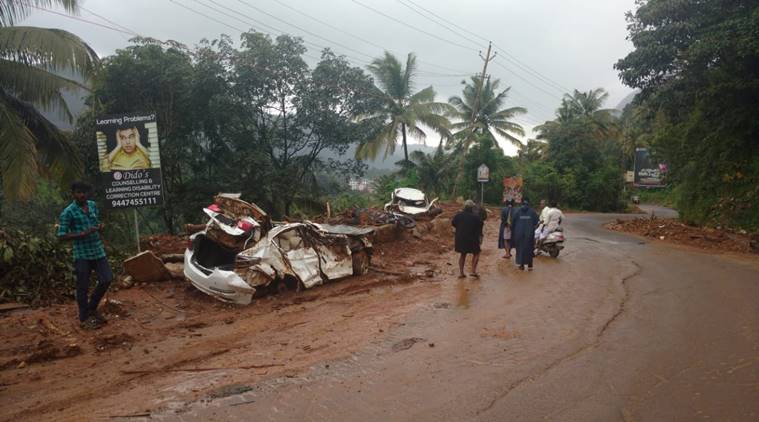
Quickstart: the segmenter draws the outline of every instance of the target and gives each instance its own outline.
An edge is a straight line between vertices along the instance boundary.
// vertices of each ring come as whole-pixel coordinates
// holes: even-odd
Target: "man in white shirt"
[[[556,201],[552,200],[547,207],[542,210],[540,219],[541,223],[536,232],[536,239],[539,247],[545,238],[552,232],[559,228],[563,219],[563,214],[560,209],[558,209]]]
[[[555,230],[560,227],[563,219],[563,214],[559,208],[558,210],[557,203],[553,200],[550,204],[549,210],[544,221],[544,237]]]

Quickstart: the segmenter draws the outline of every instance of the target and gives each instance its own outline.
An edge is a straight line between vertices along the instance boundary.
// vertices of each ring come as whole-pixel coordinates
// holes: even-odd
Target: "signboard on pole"
[[[482,164],[478,167],[477,172],[477,178],[478,182],[483,183],[489,182],[489,169],[487,165],[483,164]]]
[[[653,163],[646,148],[636,148],[634,159],[634,186],[643,187],[661,187],[665,186],[663,182],[663,175],[666,171],[666,164]]]
[[[155,113],[132,113],[97,117],[96,119],[96,140],[101,178],[101,183],[105,192],[106,206],[110,208],[132,208],[151,205],[158,205],[162,203],[162,183],[157,125]]]

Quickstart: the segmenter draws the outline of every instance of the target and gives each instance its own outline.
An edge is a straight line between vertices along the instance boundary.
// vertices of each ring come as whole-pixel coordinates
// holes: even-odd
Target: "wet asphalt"
[[[439,297],[411,315],[404,324],[350,357],[323,363],[298,376],[277,378],[252,386],[253,390],[207,404],[191,404],[182,413],[153,416],[160,420],[207,421],[212,420],[307,421],[465,421],[628,421],[690,420],[759,421],[759,259],[715,254],[660,243],[603,229],[603,224],[623,215],[569,214],[566,223],[567,246],[558,259],[538,257],[533,272],[521,272],[495,248],[485,244],[479,278],[458,279],[446,274]],[[494,239],[498,228],[491,220],[486,235]],[[456,258],[452,253],[444,259],[456,266]],[[666,209],[653,209],[656,216],[664,216]]]

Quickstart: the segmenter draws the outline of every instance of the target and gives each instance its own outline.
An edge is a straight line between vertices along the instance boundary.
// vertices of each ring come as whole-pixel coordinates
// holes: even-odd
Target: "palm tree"
[[[528,112],[524,107],[516,107],[502,108],[508,96],[510,86],[499,92],[500,80],[487,78],[478,97],[477,92],[481,84],[481,77],[473,76],[470,83],[466,84],[462,93],[464,97],[454,96],[448,100],[455,110],[449,116],[459,121],[450,126],[455,132],[453,137],[458,140],[459,146],[466,151],[476,138],[475,134],[489,134],[495,138],[495,134],[502,136],[518,147],[522,145],[521,141],[512,134],[524,136],[524,130],[521,125],[511,121],[515,116]]]
[[[425,191],[439,196],[445,189],[448,186],[454,165],[450,155],[446,155],[441,145],[431,154],[426,154],[422,151],[418,150],[412,152],[411,156],[414,168],[415,168],[419,183],[419,187]]]
[[[615,137],[619,134],[618,118],[615,116],[616,110],[612,109],[602,109],[601,107],[609,95],[602,87],[585,92],[581,92],[575,89],[572,95],[565,94],[560,107],[557,110],[555,120],[546,122],[542,125],[536,127],[535,131],[539,132],[538,139],[545,139],[547,134],[551,131],[563,125],[578,119],[583,119],[588,124],[592,126],[596,138]]]
[[[15,22],[29,14],[32,8],[56,5],[63,6],[70,14],[77,11],[77,0],[0,0],[0,172],[2,179],[4,196],[10,199],[26,199],[33,193],[39,176],[59,180],[66,177],[72,177],[80,168],[76,153],[66,136],[38,111],[35,106],[57,110],[63,118],[73,119],[61,92],[66,89],[86,88],[81,84],[71,79],[60,76],[59,71],[87,78],[91,75],[98,60],[94,51],[78,37],[64,30],[30,27],[14,26]]]
[[[449,121],[444,115],[450,108],[448,104],[435,102],[435,91],[431,86],[412,94],[416,69],[416,56],[412,53],[408,54],[405,66],[391,53],[385,52],[384,57],[373,60],[368,68],[376,79],[377,93],[381,103],[381,111],[368,118],[381,118],[384,123],[377,136],[359,146],[356,153],[357,158],[364,159],[369,158],[374,159],[384,147],[384,157],[395,150],[397,139],[400,135],[404,151],[404,161],[409,162],[407,142],[408,135],[424,141],[427,135],[420,125],[427,126],[445,138],[449,136]]]

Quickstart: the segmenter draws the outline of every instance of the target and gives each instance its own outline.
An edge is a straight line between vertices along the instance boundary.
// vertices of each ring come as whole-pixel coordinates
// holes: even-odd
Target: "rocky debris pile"
[[[672,219],[641,218],[630,220],[623,220],[619,219],[615,222],[607,225],[608,229],[616,231],[632,233],[655,239],[696,247],[702,249],[745,253],[750,252],[759,253],[759,250],[751,246],[752,237],[746,233],[734,232],[722,229],[691,226]]]

